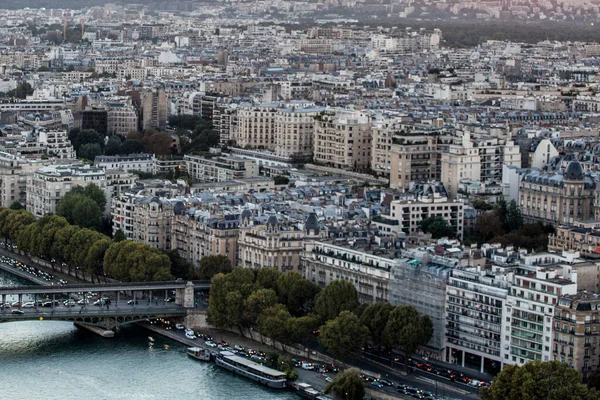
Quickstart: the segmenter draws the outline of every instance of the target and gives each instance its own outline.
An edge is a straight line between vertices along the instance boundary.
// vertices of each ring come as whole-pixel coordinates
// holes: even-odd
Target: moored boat
[[[210,361],[211,355],[211,354],[208,350],[198,347],[189,347],[191,348],[187,348],[187,355],[198,360],[203,361]]]
[[[252,361],[244,357],[238,356],[229,351],[222,351],[216,357],[215,362],[217,365],[235,373],[253,380],[266,386],[273,388],[281,389],[286,387],[287,379],[285,373],[262,365]]]

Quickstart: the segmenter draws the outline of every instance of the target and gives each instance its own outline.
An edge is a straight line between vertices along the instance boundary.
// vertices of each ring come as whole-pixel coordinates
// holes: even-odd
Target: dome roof
[[[249,219],[252,217],[252,212],[248,209],[244,209],[241,214],[241,218],[242,220]]]
[[[271,214],[268,219],[266,223],[266,225],[278,225],[279,222],[277,217],[275,214]]]
[[[319,230],[319,225],[317,216],[315,212],[311,212],[308,217],[306,221],[305,227],[307,231],[313,231],[318,232]]]
[[[575,160],[570,162],[563,176],[564,179],[569,180],[583,180],[584,178],[584,173],[583,169],[581,165],[578,161]]]

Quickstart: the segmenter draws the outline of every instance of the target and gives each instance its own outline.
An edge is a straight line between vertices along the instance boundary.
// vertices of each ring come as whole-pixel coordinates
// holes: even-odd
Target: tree
[[[98,274],[102,272],[104,256],[106,252],[112,243],[107,237],[94,241],[89,248],[83,264],[84,269],[90,274]]]
[[[279,299],[280,303],[284,304],[293,315],[298,316],[302,315],[311,310],[313,300],[320,289],[310,281],[303,279],[299,273],[293,271],[289,271],[284,274],[281,274],[277,282],[277,291],[279,295]]]
[[[480,239],[484,242],[486,242],[496,236],[503,234],[503,224],[496,212],[488,212],[483,214],[478,217],[475,223],[474,229],[479,235]]]
[[[88,185],[84,188],[84,195],[93,200],[98,206],[102,212],[105,208],[106,204],[106,196],[105,192],[101,189],[97,185],[92,183]]]
[[[210,279],[214,276],[219,273],[227,273],[232,271],[232,267],[231,262],[227,256],[221,255],[209,255],[201,258],[199,263],[198,276],[202,279]]]
[[[101,146],[97,143],[88,143],[81,145],[77,151],[78,158],[87,160],[94,161],[96,157],[102,154]]]
[[[267,308],[261,313],[258,320],[258,324],[260,332],[263,335],[282,344],[282,349],[285,353],[285,344],[289,342],[290,338],[289,321],[292,317],[283,304],[276,304],[275,305]]]
[[[372,341],[379,346],[383,346],[386,345],[384,332],[391,312],[395,307],[386,302],[377,302],[366,307],[360,318],[361,323],[365,325],[369,330],[370,336]]]
[[[231,277],[233,273],[225,275],[220,273],[211,278],[211,286],[207,319],[210,324],[220,329],[229,329],[235,327],[241,327],[243,322],[244,298],[240,292],[236,288],[242,286]],[[238,278],[241,278],[242,272]]]
[[[71,212],[72,223],[83,228],[95,228],[99,227],[102,215],[102,211],[94,200],[85,196],[76,195],[77,199]]]
[[[122,146],[122,141],[121,137],[117,135],[114,135],[109,138],[105,147],[105,154],[111,156],[120,154],[121,144]]]
[[[165,254],[167,254],[171,262],[171,274],[176,278],[191,279],[193,272],[193,265],[189,261],[179,256],[178,250],[171,250]],[[119,230],[115,234],[115,235],[121,230]],[[124,236],[123,232],[120,233]]]
[[[589,389],[581,383],[581,377],[578,372],[567,365],[558,361],[543,362],[539,361],[531,361],[522,366],[508,365],[494,378],[494,382],[489,388],[481,390],[480,395],[483,400],[515,400],[519,399],[542,400],[585,399],[596,399],[600,398],[595,389]]]
[[[315,298],[315,312],[321,317],[322,321],[327,321],[337,317],[339,313],[346,310],[353,311],[359,306],[358,294],[354,285],[348,281],[340,280],[334,280],[326,286],[324,290],[317,294]]]
[[[257,273],[256,279],[256,283],[262,287],[262,288],[269,289],[277,290],[277,283],[279,278],[282,274],[275,268],[265,267],[259,269]]]
[[[16,88],[8,92],[8,96],[10,97],[14,97],[20,99],[25,99],[28,95],[32,95],[34,91],[31,85],[27,82],[22,82],[18,84]]]
[[[408,356],[416,352],[419,347],[428,343],[433,334],[433,326],[429,316],[421,316],[416,308],[412,306],[399,306],[389,313],[388,321],[384,330],[384,335],[386,343],[395,348],[399,348],[403,350],[405,357],[406,368],[408,368]]]
[[[153,153],[159,155],[171,155],[172,151],[171,149],[173,142],[173,138],[168,134],[164,132],[159,132],[150,130],[145,136],[142,141],[145,145],[148,152]]]
[[[114,242],[118,242],[126,240],[126,237],[124,233],[121,229],[118,229],[115,233],[113,238]]]
[[[105,253],[103,266],[105,274],[109,275],[118,280],[128,282],[163,281],[173,279],[170,273],[171,265],[168,256],[157,249],[144,244],[125,240],[117,243],[113,242]]]
[[[69,244],[71,238],[80,228],[74,225],[67,225],[56,232],[54,236],[54,240],[52,244],[50,253],[52,257],[58,260],[66,261],[66,249]]]
[[[144,145],[141,140],[137,139],[126,139],[122,144],[119,151],[119,154],[125,155],[130,154],[137,154],[142,153],[146,150],[145,149]]]
[[[325,392],[326,394],[333,393],[338,398],[342,400],[362,400],[365,395],[365,391],[364,382],[359,373],[357,369],[348,369],[343,372],[334,378],[334,380],[327,385]]]
[[[361,348],[368,338],[369,332],[368,328],[361,323],[356,315],[350,311],[342,311],[336,318],[328,321],[320,329],[319,342],[333,355],[335,359],[345,361],[349,355]]]
[[[9,208],[12,210],[20,210],[25,209],[22,204],[18,201],[14,201],[10,206]]]
[[[275,306],[277,303],[277,295],[274,290],[261,288],[255,291],[245,300],[245,319],[251,323],[256,323],[263,313],[265,309]]]
[[[290,326],[289,327],[291,336],[303,344],[309,337],[312,332],[319,328],[320,321],[318,317],[314,315],[307,315],[300,317],[294,318],[289,321]]]
[[[430,233],[434,239],[438,239],[444,237],[456,237],[456,230],[450,226],[448,222],[441,216],[433,216],[423,220],[418,223],[418,225],[422,231],[426,233]]]
[[[515,231],[519,229],[523,226],[523,218],[521,212],[516,204],[515,200],[511,200],[508,206],[507,214],[505,224],[505,230],[509,232]]]

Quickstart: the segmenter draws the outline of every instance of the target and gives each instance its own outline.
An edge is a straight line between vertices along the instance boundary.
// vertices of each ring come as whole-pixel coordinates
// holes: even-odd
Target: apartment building
[[[600,221],[594,220],[589,221],[575,221],[573,225],[560,226],[556,229],[556,233],[549,235],[548,250],[559,252],[566,251],[578,252],[583,255],[596,255],[600,253]]]
[[[376,248],[372,250],[368,249],[367,243],[335,240],[316,239],[302,256],[302,271],[304,278],[309,280],[323,288],[332,281],[342,279],[351,282],[356,288],[360,302],[370,304],[383,301],[389,301],[388,283],[390,279],[390,272],[395,262],[395,254],[394,250]]]
[[[106,104],[107,110],[107,135],[120,135],[124,137],[130,132],[138,130],[138,116],[133,106],[128,104],[111,102]]]
[[[155,197],[145,197],[136,199],[132,215],[133,227],[133,236],[135,241],[143,243],[158,249],[167,250],[171,250],[171,227],[174,213],[173,208],[173,204],[167,199]]]
[[[237,132],[235,132],[234,139],[238,147],[246,147],[262,149],[266,149],[274,151],[276,147],[275,136],[275,117],[280,105],[279,103],[272,103],[253,106],[247,105],[242,105],[238,108],[237,115]]]
[[[313,151],[313,144],[315,117],[325,109],[322,107],[316,107],[314,103],[306,102],[292,102],[290,107],[284,108],[277,111],[275,119],[275,152],[277,156],[289,158],[294,157],[304,157],[312,155]]]
[[[457,260],[431,255],[419,249],[405,253],[393,264],[390,271],[389,286],[389,302],[393,305],[407,305],[414,306],[423,315],[428,315],[431,319],[433,326],[433,336],[429,342],[424,348],[430,357],[440,360],[445,359],[446,349],[445,325],[446,321],[446,289],[449,273],[457,267]]]
[[[115,156],[96,156],[94,162],[94,166],[108,170],[111,169],[116,169],[124,171],[137,171],[147,173],[153,173],[156,158],[154,154],[142,154],[117,155]]]
[[[0,207],[9,207],[15,202],[19,202],[22,206],[26,206],[26,192],[27,178],[33,176],[34,172],[42,166],[53,162],[48,160],[24,158],[5,152],[0,152]]]
[[[360,170],[369,168],[371,160],[371,125],[370,118],[365,114],[357,111],[341,110],[329,110],[321,113],[316,117],[315,125],[313,157],[315,161],[335,168]]]
[[[250,209],[242,211],[238,242],[239,265],[255,269],[266,267],[275,268],[282,272],[293,271],[299,272],[300,258],[303,248],[304,233],[294,226],[280,223],[276,214],[271,214],[264,223],[259,223],[252,217]]]
[[[150,90],[143,91],[141,99],[142,103],[141,118],[141,123],[142,129],[146,129],[157,128],[163,130],[165,129],[167,120],[167,97],[164,88],[155,87]]]
[[[419,222],[430,217],[437,216],[442,216],[457,233],[457,237],[461,238],[464,230],[464,203],[456,200],[450,201],[443,185],[435,183],[428,183],[426,184],[418,184],[413,191],[405,195],[401,199],[392,201],[390,205],[390,214],[381,216],[373,221],[379,231],[389,234],[396,234],[400,232],[413,236],[420,230],[419,226]]]
[[[522,265],[516,268],[504,311],[504,315],[506,322],[505,330],[502,334],[505,345],[502,349],[504,364],[511,364],[522,365],[531,360],[548,361],[554,359],[552,343],[553,337],[553,320],[559,297],[566,295],[573,295],[577,293],[577,274],[573,272],[573,268],[567,264],[565,265]]]
[[[595,197],[596,183],[590,176],[585,175],[580,163],[576,161],[571,161],[565,171],[561,171],[554,173],[546,173],[535,169],[525,174],[519,184],[519,204],[524,218],[531,221],[538,221],[546,223],[568,225],[578,221],[590,219],[594,214],[593,206]]]
[[[236,157],[221,157],[207,158],[199,156],[185,155],[184,160],[186,165],[186,169],[191,178],[197,181],[209,181],[222,182],[245,178],[258,177],[259,173],[258,167],[255,161]]]
[[[558,304],[555,308],[554,316],[552,350],[552,359],[565,363],[577,371],[583,376],[584,380],[597,371],[600,365],[600,343],[599,339],[600,333],[600,295],[581,291],[576,294],[559,297]]]
[[[66,193],[76,186],[84,187],[93,183],[103,190],[107,189],[106,173],[103,169],[79,163],[70,163],[68,164],[56,164],[44,166],[36,170],[32,176],[28,176],[26,187],[26,209],[32,213],[37,217],[41,217],[49,213],[56,213],[56,206]]]
[[[477,181],[481,181],[481,157],[478,149],[472,144],[470,132],[466,131],[462,135],[458,140],[458,143],[449,146],[449,152],[441,154],[441,181],[448,191],[450,198],[456,198],[461,180]]]
[[[409,188],[410,184],[416,182],[425,182],[440,179],[439,166],[439,162],[440,152],[438,146],[438,136],[423,132],[401,133],[404,131],[399,131],[393,135],[389,153],[390,165],[390,187],[395,188],[405,189]]]
[[[503,363],[501,353],[502,343],[503,311],[507,298],[511,278],[494,268],[487,270],[479,270],[475,269],[463,270],[451,270],[446,291],[446,361],[473,368],[477,368],[480,372],[495,374],[501,370]]]
[[[474,145],[477,149],[479,153],[481,166],[480,167],[480,182],[489,183],[496,183],[501,182],[502,176],[502,169],[503,165],[510,166],[521,167],[521,156],[519,146],[515,144],[512,140],[508,140],[504,138],[488,137],[478,137],[474,142]]]
[[[36,128],[30,131],[25,132],[20,135],[8,136],[4,139],[4,151],[11,154],[28,158],[49,157],[66,160],[72,160],[76,158],[75,151],[68,138],[68,134],[66,130],[48,130]]]
[[[193,212],[189,211],[175,215],[172,224],[172,247],[177,250],[180,256],[197,267],[202,257],[210,255],[222,255],[228,257],[234,267],[238,265],[238,257],[237,244],[239,233],[239,222],[238,215],[232,214],[227,215],[213,216],[205,212]]]

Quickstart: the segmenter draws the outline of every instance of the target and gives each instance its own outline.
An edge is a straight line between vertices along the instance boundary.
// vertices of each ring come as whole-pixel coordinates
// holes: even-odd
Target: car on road
[[[379,380],[383,385],[388,386],[393,386],[393,384],[389,379],[383,378]]]
[[[71,299],[63,301],[63,305],[66,307],[74,307],[76,304],[75,300]]]
[[[164,301],[167,302],[175,302],[175,298],[171,297],[167,298],[166,297]]]
[[[11,305],[8,303],[0,303],[0,309],[11,308]]]
[[[25,312],[21,310],[16,309],[11,311],[11,314],[16,315],[24,315],[25,313]]]
[[[185,336],[189,339],[194,340],[197,338],[193,333],[186,332]]]
[[[44,307],[51,307],[53,306],[53,302],[51,301],[45,301],[47,302],[43,302],[42,305]]]
[[[210,340],[209,340],[205,342],[206,345],[210,347],[217,347],[217,344],[214,342]]]
[[[185,326],[183,324],[179,323],[178,322],[175,326],[176,329],[181,330],[185,329]]]
[[[257,354],[255,354],[251,356],[251,360],[256,361],[254,362],[262,363],[266,361],[267,360],[263,357]]]
[[[325,379],[326,383],[327,381],[328,383],[333,381],[333,378],[329,376],[328,375]]]
[[[138,304],[138,300],[132,300],[134,299],[127,301],[127,304],[130,305]]]
[[[307,370],[314,370],[314,364],[307,362],[303,362],[301,366],[302,369]]]
[[[384,386],[385,385],[378,381],[372,381],[370,384],[375,387],[379,388],[383,388]]]
[[[36,304],[33,302],[25,302],[27,303],[23,303],[21,307],[24,308],[32,308],[36,307]]]
[[[240,346],[236,344],[235,346],[234,344],[234,350],[239,351],[243,351],[244,349],[244,347]]]
[[[15,307],[21,307],[22,303],[17,301],[10,304],[12,305],[10,306]]]

